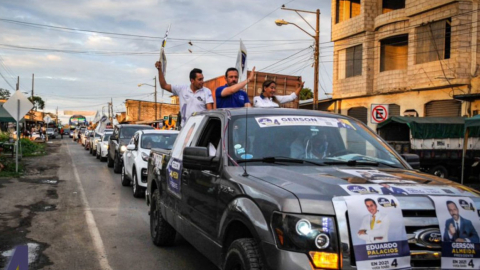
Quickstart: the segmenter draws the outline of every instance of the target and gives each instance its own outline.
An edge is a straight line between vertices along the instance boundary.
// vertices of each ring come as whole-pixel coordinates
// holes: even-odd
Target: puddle
[[[59,196],[58,195],[57,191],[54,189],[50,189],[52,190],[47,190],[47,192],[46,192],[48,197],[54,199],[58,199]]]
[[[45,184],[57,184],[58,182],[58,180],[50,180],[44,179],[46,180],[40,180],[40,183]]]
[[[38,259],[40,251],[40,245],[36,243],[27,243],[28,249],[28,261],[29,265],[30,265]],[[10,258],[13,256],[15,249],[11,249],[11,250],[4,251],[4,252],[0,254],[8,260],[6,261],[10,261]]]
[[[29,206],[28,208],[32,211],[37,212],[43,212],[52,211],[56,210],[56,205],[45,204],[44,202],[40,202]]]

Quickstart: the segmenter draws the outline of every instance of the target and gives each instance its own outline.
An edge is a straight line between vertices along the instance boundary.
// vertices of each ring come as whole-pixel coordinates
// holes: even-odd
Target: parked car
[[[359,250],[367,254],[368,244],[353,246],[354,233],[366,234],[366,230],[358,230],[361,221],[349,219],[353,214],[346,203],[348,198],[357,199],[371,224],[363,200],[371,195],[393,208],[399,206],[402,224],[391,224],[390,228],[404,234],[402,238],[410,251],[408,258],[413,269],[440,268],[444,258],[440,255],[442,238],[436,210],[450,218],[444,202],[438,210],[432,198],[444,200],[461,196],[474,202],[465,209],[476,211],[480,205],[479,193],[457,183],[414,170],[419,167],[418,156],[410,154],[402,156],[363,123],[350,117],[310,110],[248,108],[205,111],[191,116],[179,134],[172,150],[153,148],[149,157],[146,198],[149,207],[151,238],[156,246],[172,246],[177,232],[219,268],[226,270],[242,269],[358,269]],[[380,185],[386,182],[404,191],[400,194]],[[375,247],[372,243],[371,249],[383,252],[385,247]],[[399,204],[392,204],[394,198]],[[369,231],[374,225],[367,225]],[[377,218],[376,224],[383,222]]]
[[[122,155],[123,163],[121,177],[121,182],[124,187],[132,184],[133,196],[138,198],[144,195],[147,184],[147,163],[151,148],[161,148],[170,150],[172,147],[178,134],[178,131],[168,130],[140,130],[135,133],[127,146],[127,151]]]
[[[153,127],[145,125],[120,124],[115,126],[112,136],[110,137],[109,144],[107,159],[107,167],[113,167],[114,173],[121,173],[122,161],[122,155],[126,150],[126,146],[137,130],[153,129]]]
[[[47,135],[49,139],[55,139],[56,137],[57,135],[58,137],[58,131],[57,133],[56,129],[52,128],[46,128],[46,135]]]
[[[101,135],[100,140],[98,140],[96,148],[97,149],[96,154],[96,158],[99,159],[101,160],[99,161],[105,161],[107,160],[108,148],[109,144],[108,144],[110,136],[114,133],[110,131],[106,131]]]
[[[70,130],[68,136],[69,134],[69,137],[73,139],[74,133],[75,133],[75,129],[72,129]]]

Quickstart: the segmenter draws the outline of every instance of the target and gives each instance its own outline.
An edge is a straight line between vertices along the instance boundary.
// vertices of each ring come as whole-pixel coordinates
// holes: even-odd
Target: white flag
[[[93,120],[93,123],[98,123],[96,122],[100,121],[101,117],[100,112],[97,110],[96,114]]]
[[[99,122],[95,130],[96,133],[104,133],[105,129],[106,129],[107,121],[108,120],[107,116],[103,115],[99,120]]]
[[[243,43],[241,39],[240,41],[240,48],[237,56],[236,65],[236,69],[237,69],[239,73],[239,77],[238,80],[239,82],[245,80],[247,77],[247,52],[246,48]]]
[[[164,51],[166,44],[166,43],[170,28],[171,25],[169,25],[166,32],[163,40],[162,43],[160,51],[160,56],[159,60],[160,64],[164,77],[166,77],[166,73],[167,61],[166,56]],[[162,95],[163,97],[163,93],[162,91]]]

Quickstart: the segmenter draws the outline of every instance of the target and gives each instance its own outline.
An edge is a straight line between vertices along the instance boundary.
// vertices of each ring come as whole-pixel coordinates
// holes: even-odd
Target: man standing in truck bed
[[[195,68],[190,72],[190,85],[172,85],[167,83],[161,69],[160,62],[156,62],[155,66],[158,70],[160,86],[164,89],[179,97],[181,117],[182,115],[181,124],[182,128],[188,119],[193,113],[208,110],[212,110],[214,101],[212,95],[211,90],[203,86],[203,78],[202,70]]]

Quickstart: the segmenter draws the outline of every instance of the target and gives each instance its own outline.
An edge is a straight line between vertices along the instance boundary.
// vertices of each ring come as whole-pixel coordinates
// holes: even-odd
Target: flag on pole
[[[170,23],[163,39],[160,51],[160,59],[159,57],[160,66],[162,70],[164,77],[166,77],[167,59],[166,60],[165,50],[164,52],[165,48],[167,39],[171,25]],[[161,94],[163,98],[163,87]]]
[[[236,69],[237,69],[239,73],[239,77],[238,80],[239,82],[242,81],[247,78],[247,52],[246,48],[243,43],[241,39],[240,41],[240,48],[237,56],[236,65]]]
[[[96,133],[103,133],[105,131],[107,123],[108,118],[106,117],[108,116],[103,115],[99,120],[99,124],[97,126],[95,130]]]
[[[100,112],[97,110],[96,114],[93,120],[93,123],[98,123],[96,122],[100,121],[101,117]]]

